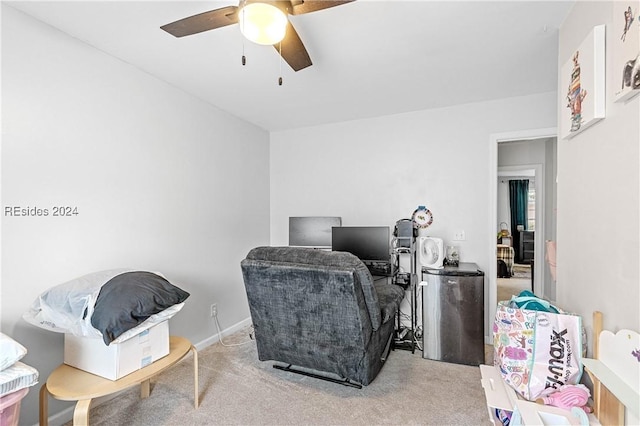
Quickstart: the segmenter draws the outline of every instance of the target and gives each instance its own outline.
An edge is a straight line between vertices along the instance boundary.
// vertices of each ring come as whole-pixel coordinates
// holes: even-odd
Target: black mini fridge
[[[474,365],[484,364],[484,274],[475,263],[461,263],[457,266],[446,266],[441,269],[422,268],[422,290],[423,346],[423,358],[461,364]]]

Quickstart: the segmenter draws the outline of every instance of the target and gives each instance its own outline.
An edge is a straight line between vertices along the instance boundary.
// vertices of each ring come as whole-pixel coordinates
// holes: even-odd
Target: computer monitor
[[[330,249],[332,245],[332,227],[340,227],[342,222],[341,217],[311,216],[313,217],[289,217],[289,246],[295,246]]]
[[[386,262],[390,262],[390,232],[389,227],[379,226],[371,226],[367,227],[336,227],[332,228],[332,251],[344,251],[352,253],[361,260],[367,262],[367,261],[378,262],[382,261]]]

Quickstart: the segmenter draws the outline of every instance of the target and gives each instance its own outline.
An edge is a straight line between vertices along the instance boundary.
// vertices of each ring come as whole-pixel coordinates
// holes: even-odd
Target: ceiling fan
[[[161,26],[163,30],[176,37],[182,37],[239,23],[243,34],[250,40],[260,44],[271,44],[295,72],[312,65],[309,55],[302,41],[286,15],[300,15],[345,4],[355,0],[240,0],[239,6],[226,6],[189,17]],[[275,14],[280,23],[280,29],[275,31],[277,35],[273,38],[269,39],[272,34],[273,26],[266,29],[254,29],[249,25],[256,19],[259,25],[266,23],[265,12]],[[257,36],[254,31],[260,32]],[[265,35],[267,39],[260,38]]]

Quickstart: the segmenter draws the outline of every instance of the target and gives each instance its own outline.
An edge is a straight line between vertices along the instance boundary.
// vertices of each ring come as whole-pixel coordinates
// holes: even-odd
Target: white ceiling
[[[358,0],[352,3],[290,18],[310,54],[314,65],[295,73],[280,59],[273,47],[256,45],[244,40],[237,25],[176,39],[160,29],[161,25],[189,16],[232,4],[237,1],[99,1],[29,1],[7,2],[12,6],[222,109],[270,131],[337,122],[557,90],[557,51],[558,29],[575,1],[394,1]],[[247,66],[240,64],[244,48]],[[279,75],[283,77],[283,86],[277,84]]]

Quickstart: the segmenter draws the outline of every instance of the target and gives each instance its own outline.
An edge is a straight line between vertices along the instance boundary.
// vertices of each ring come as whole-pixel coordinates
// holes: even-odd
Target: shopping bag
[[[578,384],[582,375],[582,324],[580,316],[566,313],[555,307],[551,307],[558,312],[517,308],[511,307],[509,301],[501,301],[498,305],[493,327],[494,347],[494,364],[498,367],[505,382],[526,399],[533,400],[551,393],[564,384]]]

